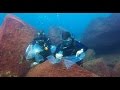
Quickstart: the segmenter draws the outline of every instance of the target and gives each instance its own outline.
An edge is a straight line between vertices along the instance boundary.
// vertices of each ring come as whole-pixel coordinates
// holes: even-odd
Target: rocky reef
[[[120,33],[120,14],[118,13],[114,13],[110,15],[111,16],[101,18],[101,17],[94,20],[90,23],[87,29],[86,29],[84,34],[81,40],[81,42],[82,42],[90,48],[94,49],[97,54],[102,54],[115,53],[120,51],[120,35],[119,37]]]
[[[120,20],[120,14],[116,13],[115,13],[110,16],[105,18],[99,18],[91,22],[91,23],[85,32],[81,40],[81,42],[87,46],[92,49],[88,49],[86,53],[86,57],[84,58],[83,67],[79,66],[76,64],[71,67],[72,68],[67,69],[64,64],[63,62],[62,62],[58,64],[52,64],[48,62],[50,61],[46,61],[32,68],[30,68],[30,62],[25,61],[25,52],[26,48],[28,45],[33,39],[36,34],[37,31],[19,18],[13,15],[9,14],[5,17],[3,24],[0,27],[0,77],[51,77],[110,77],[108,76],[115,77],[119,77],[120,75],[120,46],[120,37],[119,39],[120,29],[119,31],[120,25],[119,26]],[[52,28],[51,28],[48,34],[49,38],[51,39],[52,43],[53,44],[57,45],[61,43],[62,39],[62,32],[67,31],[60,27],[54,27]]]
[[[83,62],[90,61],[94,59],[96,59],[96,55],[95,57],[96,54],[94,50],[90,49],[89,49],[85,52],[86,54],[86,55],[83,61]]]
[[[110,69],[106,64],[103,59],[104,58],[100,58],[96,59],[83,63],[83,67],[88,70],[95,73],[96,74],[102,77],[107,77],[111,76],[110,70],[108,69]]]
[[[100,76],[104,76],[106,77],[111,76],[113,77],[120,76],[119,68],[120,64],[119,65],[120,59],[120,40],[119,36],[120,32],[120,14],[118,13],[114,13],[110,15],[110,16],[102,18],[101,17],[94,20],[90,23],[88,27],[85,31],[82,38],[81,37],[81,42],[86,45],[90,48],[94,50],[95,52],[95,57],[93,54],[91,62],[89,59],[91,55],[89,55],[90,52],[87,53],[88,56],[86,57],[85,62],[83,65],[85,69],[86,69]]]
[[[71,67],[68,69],[66,68],[63,62],[56,64],[52,65],[54,64],[52,64],[48,61],[47,61],[43,63],[39,65],[38,65],[30,70],[27,74],[26,77],[97,77],[99,76],[95,74],[89,71],[88,71],[77,65],[76,64]]]
[[[115,64],[115,66],[111,72],[111,76],[114,77],[120,77],[120,60],[119,62]]]
[[[13,15],[9,14],[5,17],[5,18],[3,23],[0,29],[0,75],[3,76],[15,76],[13,75],[18,76],[23,76],[27,73],[30,68],[29,69],[29,64],[30,63],[26,62],[24,55],[25,55],[25,50],[27,46],[32,40],[34,36],[35,32],[35,30],[24,22],[17,17]]]

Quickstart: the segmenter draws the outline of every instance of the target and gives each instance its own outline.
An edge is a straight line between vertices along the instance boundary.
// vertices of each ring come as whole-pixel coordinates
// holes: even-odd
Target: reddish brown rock
[[[114,54],[101,55],[97,55],[97,57],[103,57],[105,62],[109,67],[113,69],[116,64],[120,61],[120,53],[112,53]]]
[[[95,59],[95,51],[91,49],[88,49],[86,52],[85,58],[84,58],[83,62],[89,61]]]
[[[118,62],[115,66],[111,73],[112,73],[112,77],[120,77],[120,62]]]
[[[100,76],[104,77],[111,76],[109,67],[107,65],[104,61],[103,58],[99,58],[97,59],[93,59],[95,60],[88,61],[84,63],[83,62],[83,67],[88,70]]]
[[[0,72],[9,72],[13,73],[18,76],[23,76],[29,69],[29,65],[25,60],[24,53],[25,55],[25,50],[27,46],[32,40],[35,34],[35,30],[25,23],[18,18],[12,15],[7,15],[5,18],[0,31]]]
[[[0,26],[0,41],[2,37],[2,34],[1,36],[2,30]]]
[[[62,62],[58,64],[54,64],[54,65],[50,63],[48,62],[50,61],[47,61],[43,63],[38,65],[30,70],[27,74],[26,77],[99,77],[93,73],[91,73],[91,72],[86,70],[82,68],[77,65],[73,65],[71,68],[67,69],[66,68],[64,64],[62,63],[64,62]]]

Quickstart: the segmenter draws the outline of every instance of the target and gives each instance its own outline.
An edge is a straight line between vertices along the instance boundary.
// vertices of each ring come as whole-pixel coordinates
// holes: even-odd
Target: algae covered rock
[[[17,17],[13,15],[10,14],[6,16],[2,25],[0,29],[0,72],[3,73],[1,72],[6,73],[3,71],[10,71],[10,73],[15,73],[15,75],[19,76],[23,76],[27,73],[30,68],[29,66],[30,66],[28,62],[27,63],[25,59],[24,55],[25,57],[25,52],[26,48],[28,45],[32,40],[33,39],[36,32],[35,31],[32,27],[28,25],[20,19]]]
[[[68,69],[66,68],[63,62],[55,64],[52,64],[48,61],[47,61],[43,62],[43,63],[38,65],[30,70],[27,74],[26,77],[97,77],[99,76],[91,72],[84,69],[77,65],[76,64],[71,67]]]
[[[89,61],[95,59],[95,51],[92,49],[88,49],[85,53],[85,57],[83,62]]]
[[[115,77],[120,77],[120,60],[115,66],[112,72],[112,76]]]
[[[88,61],[84,63],[83,64],[83,68],[84,68],[98,75],[103,77],[110,76],[111,75],[109,69],[109,68],[105,62],[104,62],[103,58],[99,58],[97,59],[93,59],[95,60]]]

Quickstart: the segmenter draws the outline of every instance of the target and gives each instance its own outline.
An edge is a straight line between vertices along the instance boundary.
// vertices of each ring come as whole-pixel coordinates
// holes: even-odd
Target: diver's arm
[[[77,41],[75,42],[77,47],[76,57],[80,57],[80,55],[84,53],[85,55],[85,50],[86,52],[88,48],[83,44]]]
[[[60,51],[62,51],[61,46],[63,44],[58,44],[60,45],[56,46],[56,49],[55,54],[59,52]]]
[[[77,41],[75,42],[78,49],[79,50],[83,49],[84,52],[87,51],[88,47],[83,44],[80,42]]]
[[[56,49],[55,54],[56,59],[62,59],[63,55],[62,44],[58,45]]]

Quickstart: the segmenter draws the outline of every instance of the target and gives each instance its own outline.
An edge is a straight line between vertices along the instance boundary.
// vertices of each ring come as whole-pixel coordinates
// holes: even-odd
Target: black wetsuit
[[[72,43],[68,46],[65,47],[63,44],[58,45],[58,46],[55,53],[58,53],[59,51],[63,51],[63,56],[66,56],[75,55],[77,51],[83,48],[84,52],[87,51],[88,48],[86,46],[79,42],[73,39],[72,38]]]
[[[86,48],[88,47],[83,44],[73,39],[72,38],[72,43],[68,46],[65,47],[63,44],[58,45],[57,49],[56,50],[55,54],[59,52],[59,51],[63,51],[63,57],[66,56],[76,55],[76,52],[81,49],[83,49],[84,52],[87,51],[88,48]],[[80,65],[81,63],[82,62],[78,62],[76,63]]]
[[[42,47],[43,51],[39,53],[39,54],[43,56],[44,60],[47,60],[47,58],[45,58],[51,54],[50,49],[51,42],[50,41],[47,37],[35,37],[37,38],[33,39],[32,44],[34,45],[37,41],[38,43],[41,47]],[[49,48],[47,49],[49,50],[45,50],[45,47]]]

